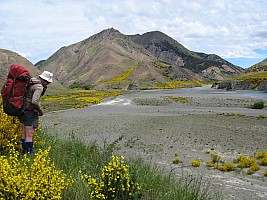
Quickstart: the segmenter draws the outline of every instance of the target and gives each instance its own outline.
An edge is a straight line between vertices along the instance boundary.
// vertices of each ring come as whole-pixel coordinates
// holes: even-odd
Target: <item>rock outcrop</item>
[[[212,88],[222,89],[231,90],[251,90],[266,91],[267,93],[267,80],[265,80],[257,84],[254,83],[241,81],[231,80],[232,81],[227,81],[217,82],[212,85]]]
[[[257,89],[260,91],[266,91],[267,93],[267,80],[263,81],[262,81],[258,87]]]

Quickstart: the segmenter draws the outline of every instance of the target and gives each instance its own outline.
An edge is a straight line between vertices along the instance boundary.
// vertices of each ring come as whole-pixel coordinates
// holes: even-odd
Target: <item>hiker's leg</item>
[[[26,154],[27,153],[33,154],[33,143],[34,131],[34,127],[32,126],[25,126],[26,134],[25,141],[25,145],[27,150]]]
[[[34,127],[35,129],[38,125],[38,114],[36,111],[32,110],[25,110],[22,117],[22,123],[24,124],[25,136],[25,140],[24,145],[25,143],[24,153],[28,153],[33,154],[33,145]]]
[[[25,126],[26,125],[22,124],[23,129],[22,136],[21,138],[25,140],[26,136],[26,131]]]
[[[26,135],[26,129],[24,124],[22,124],[23,130],[22,135],[20,140],[22,145],[22,152],[25,153],[26,153],[25,141]]]
[[[34,131],[34,127],[32,126],[26,126],[24,125],[26,131],[25,134],[26,132],[25,137],[25,142],[32,142],[33,141]]]

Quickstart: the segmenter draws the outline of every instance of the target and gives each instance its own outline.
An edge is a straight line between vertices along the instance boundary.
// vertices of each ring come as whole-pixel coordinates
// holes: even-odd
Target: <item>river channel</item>
[[[252,156],[259,151],[267,151],[267,119],[258,116],[267,116],[267,108],[261,109],[252,109],[248,107],[258,101],[264,101],[267,105],[267,93],[255,91],[229,91],[214,89],[206,87],[169,90],[161,90],[129,92],[95,105],[79,109],[74,109],[63,111],[47,113],[42,117],[43,125],[49,134],[54,134],[67,139],[73,134],[86,143],[96,141],[102,146],[104,142],[111,143],[123,135],[123,139],[119,144],[122,148],[115,153],[130,157],[136,156],[141,157],[148,162],[158,165],[179,179],[184,171],[195,175],[200,174],[207,180],[212,180],[212,187],[222,191],[224,200],[267,200],[267,178],[263,174],[267,167],[263,167],[253,175],[247,175],[244,171],[224,173],[218,170],[206,168],[206,164],[211,158],[207,151],[211,151],[219,155],[223,161],[233,161],[241,154]],[[179,97],[187,99],[186,103],[165,101],[171,97]],[[203,164],[198,168],[191,167],[191,161],[197,158],[201,159]],[[178,156],[182,161],[181,165],[176,165],[171,162]],[[143,102],[152,102],[151,105],[143,104],[138,104],[136,100]],[[161,104],[153,104],[155,102],[164,102]]]

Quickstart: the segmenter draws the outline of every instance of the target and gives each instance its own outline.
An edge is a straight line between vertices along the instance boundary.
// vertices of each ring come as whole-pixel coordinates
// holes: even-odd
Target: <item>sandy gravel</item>
[[[267,151],[267,119],[258,119],[259,114],[267,115],[267,108],[259,110],[246,108],[247,106],[259,100],[245,94],[212,89],[206,87],[173,91],[144,91],[125,94],[97,105],[92,106],[81,109],[71,110],[48,113],[42,118],[44,127],[52,134],[56,134],[67,138],[73,134],[81,138],[86,142],[96,141],[103,146],[105,142],[110,143],[123,136],[120,142],[122,149],[117,152],[126,156],[141,156],[147,160],[156,163],[178,177],[184,172],[199,174],[212,181],[212,189],[219,189],[224,195],[223,199],[258,200],[267,199],[267,178],[263,176],[263,172],[267,170],[267,166],[253,175],[246,175],[244,171],[224,173],[213,169],[208,169],[205,165],[212,157],[205,152],[210,151],[219,154],[223,161],[233,161],[241,154],[252,156],[258,151]],[[188,103],[173,102],[163,106],[147,106],[134,104],[133,99],[151,99],[162,100],[168,96],[174,96],[185,97],[189,99]],[[199,158],[203,161],[201,167],[193,168],[190,163],[194,158]],[[171,163],[177,156],[184,162],[178,166]],[[231,114],[236,116],[229,116]]]

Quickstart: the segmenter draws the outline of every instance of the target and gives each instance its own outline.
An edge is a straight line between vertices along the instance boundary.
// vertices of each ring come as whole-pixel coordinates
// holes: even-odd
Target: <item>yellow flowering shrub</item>
[[[184,81],[180,80],[182,81],[167,79],[166,78],[165,82],[160,82],[156,83],[155,87],[157,88],[155,89],[174,89],[178,88],[193,87],[199,87],[203,85],[203,83],[202,82],[198,80],[186,81]]]
[[[60,94],[56,94],[52,96],[43,96],[41,100],[43,106],[46,110],[46,112],[57,110],[67,109],[72,108],[80,108],[88,106],[90,104],[95,104],[100,103],[104,99],[109,97],[113,97],[117,96],[123,92],[125,92],[123,90],[111,91],[106,91],[86,90],[68,90],[67,92]]]
[[[100,103],[102,100],[102,98],[96,97],[79,97],[75,99],[78,100],[76,101],[90,103],[95,104]]]
[[[216,168],[214,169],[218,169],[220,171],[227,172],[227,170],[226,166],[222,165],[218,165],[214,167]]]
[[[221,165],[215,166],[215,168],[221,171],[226,172],[234,171],[235,169],[235,164],[232,162],[227,162],[223,165]]]
[[[256,164],[256,159],[252,157],[253,158],[249,158],[244,155],[240,155],[239,157],[238,155],[238,167],[243,168],[249,168],[251,166]]]
[[[201,163],[201,160],[200,159],[196,159],[191,161],[191,165],[194,167],[200,167]]]
[[[265,166],[267,166],[267,152],[258,152],[257,151],[256,156],[259,160],[259,164]]]
[[[13,143],[13,147],[15,144],[15,149],[17,150],[21,149],[20,137],[21,137],[23,129],[22,126],[17,117],[10,116],[6,114],[3,110],[2,105],[2,103],[0,103],[1,104],[0,113],[0,152],[1,150],[6,152],[9,151],[11,143]]]
[[[15,150],[19,151],[22,148],[20,140],[21,137],[23,132],[23,128],[22,125],[17,117],[10,116],[6,114],[3,110],[2,104],[0,103],[1,106],[0,111],[0,151],[8,152],[9,151],[11,146],[15,148]],[[35,146],[38,146],[42,143],[39,139],[39,133],[41,130],[41,128],[36,128],[34,138],[35,136]],[[40,125],[40,121],[39,119],[39,123]]]
[[[100,81],[100,84],[117,84],[122,82],[126,82],[125,81],[138,66],[137,62],[136,64],[133,64],[132,68],[131,68],[125,72],[113,78],[108,80],[104,80]]]
[[[83,175],[82,178],[87,180],[87,185],[89,190],[90,198],[95,199],[128,199],[126,200],[136,199],[140,194],[140,188],[139,184],[133,181],[130,177],[128,171],[128,165],[124,163],[124,156],[112,156],[111,161],[107,165],[103,167],[100,178],[98,179],[92,177],[87,175]]]
[[[223,165],[226,167],[227,171],[234,171],[235,169],[235,164],[232,162],[227,162]]]
[[[206,164],[207,167],[215,167],[215,165],[212,161],[208,161]]]
[[[173,96],[169,96],[167,97],[173,100],[178,103],[180,102],[183,103],[189,103],[189,99],[186,97]]]
[[[20,160],[19,153],[12,147],[9,156],[0,156],[0,200],[9,199],[61,199],[62,192],[69,186],[73,183],[73,179],[68,179],[66,175],[60,170],[56,170],[54,165],[48,156],[50,148],[44,151],[40,150],[35,155],[34,159],[32,160],[25,154]]]
[[[247,170],[247,174],[251,175],[252,174],[259,170],[260,170],[260,165],[259,167],[256,163],[254,164],[253,164],[250,166],[248,172]]]

